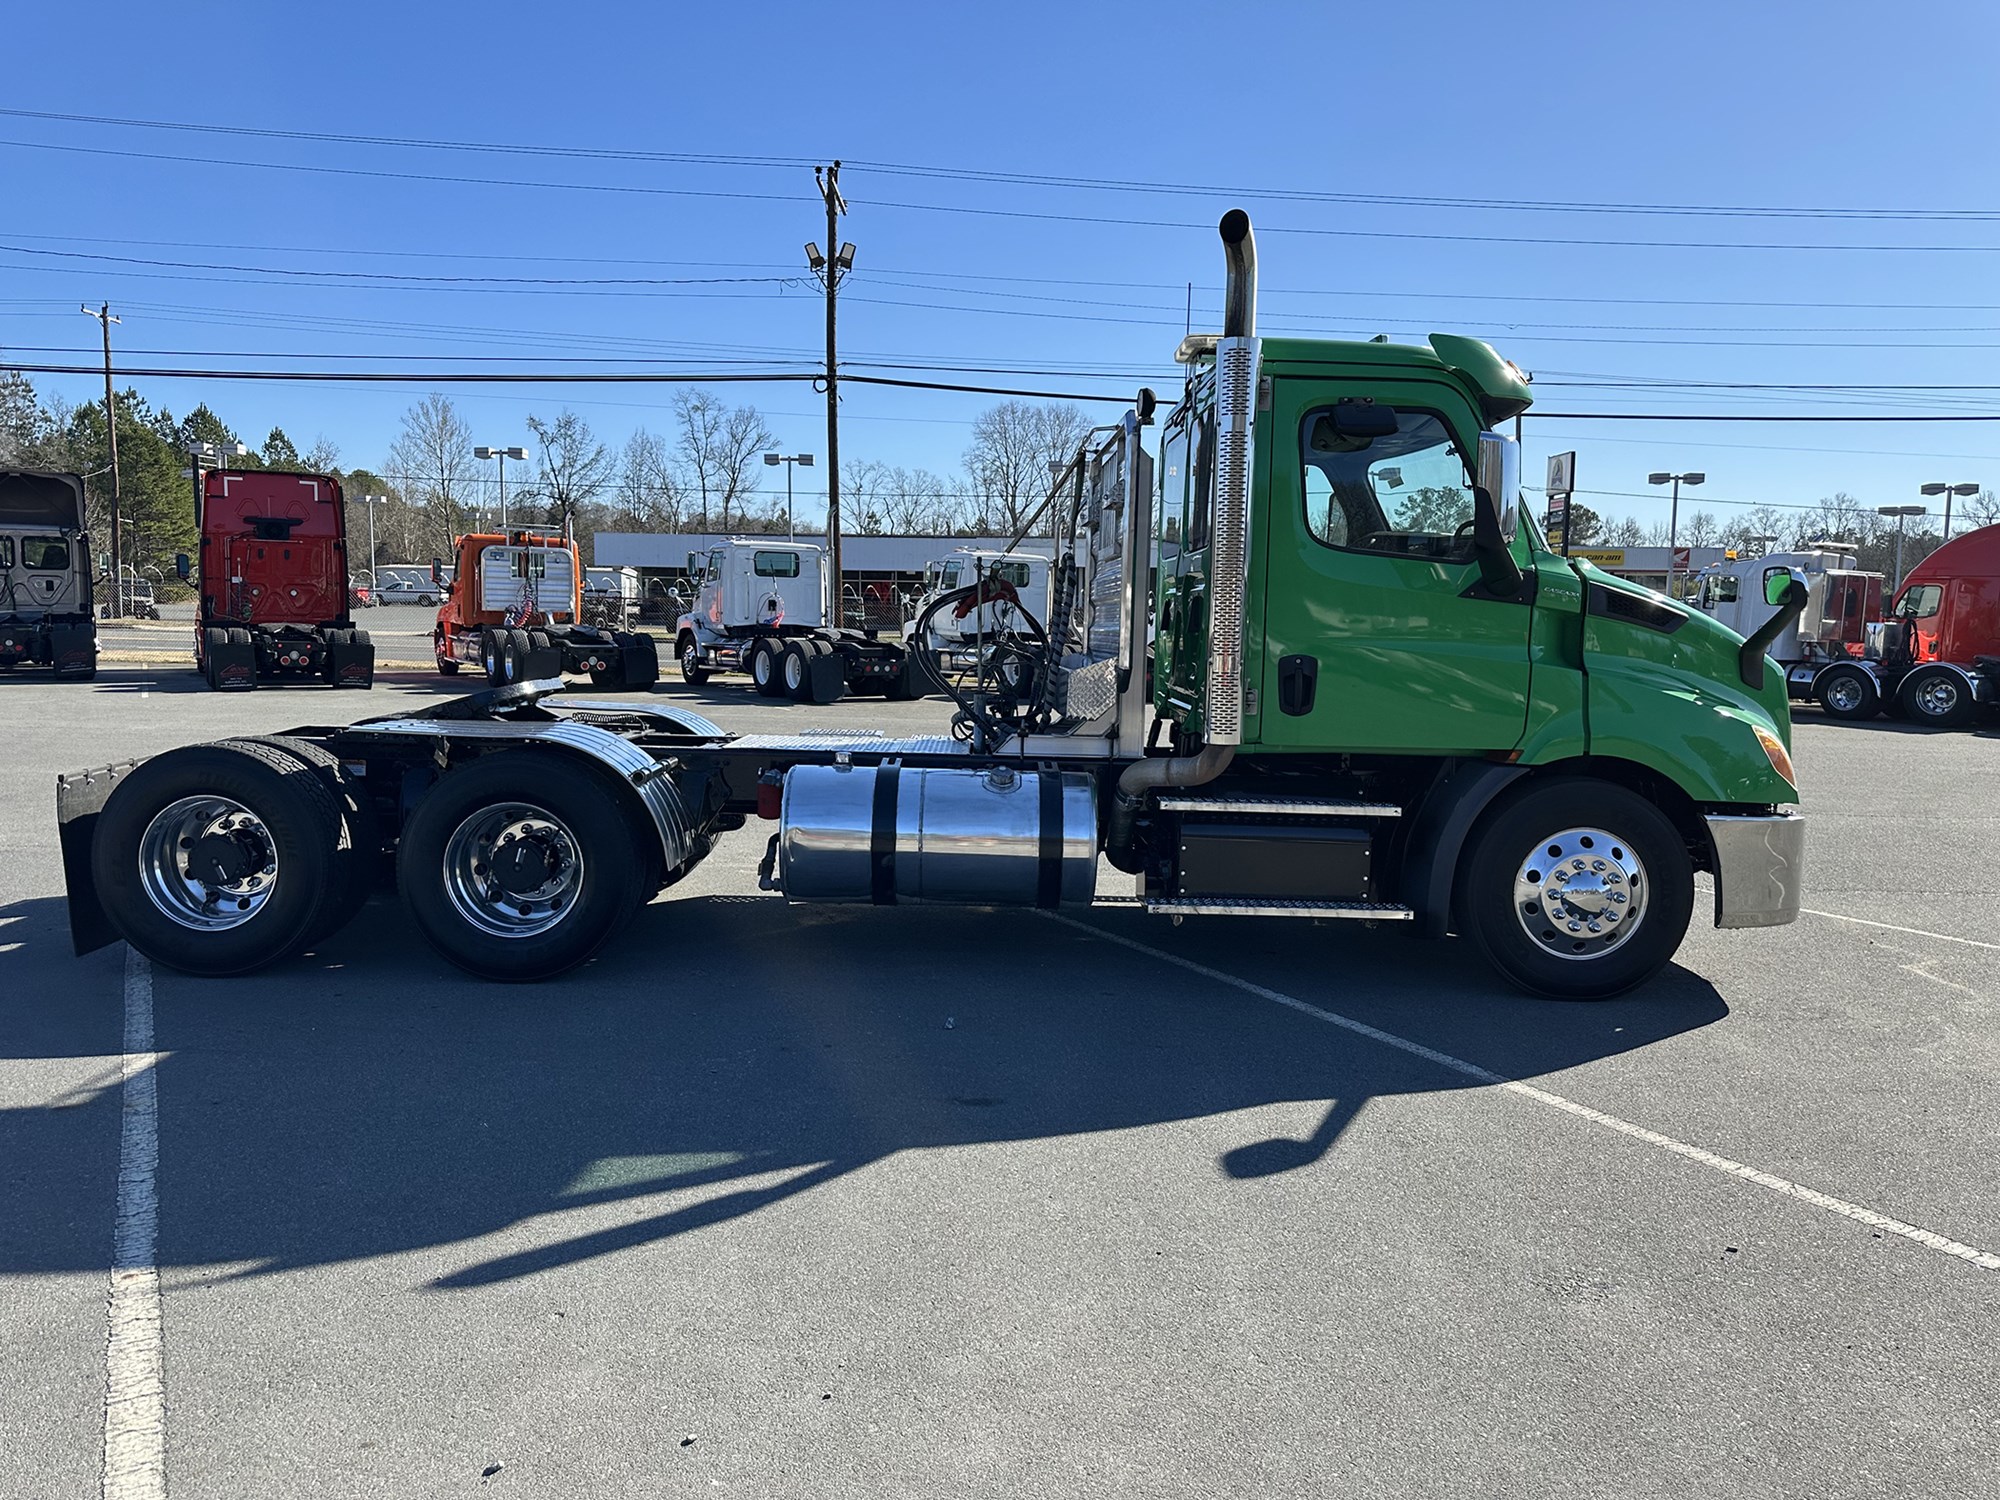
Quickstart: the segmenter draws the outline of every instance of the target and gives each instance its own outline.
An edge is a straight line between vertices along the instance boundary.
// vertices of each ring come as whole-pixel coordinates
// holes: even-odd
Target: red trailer
[[[371,688],[375,653],[367,632],[354,628],[349,605],[345,513],[339,481],[324,475],[225,470],[204,472],[198,505],[200,560],[193,570],[185,553],[176,560],[181,578],[197,577],[196,662],[212,688],[249,689],[264,683],[322,682],[335,687]]]

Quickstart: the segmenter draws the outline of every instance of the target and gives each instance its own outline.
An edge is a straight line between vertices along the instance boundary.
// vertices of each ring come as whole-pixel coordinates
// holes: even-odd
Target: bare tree
[[[1051,485],[1050,464],[1069,459],[1090,425],[1080,408],[1067,402],[1041,405],[1011,399],[989,409],[976,418],[965,461],[990,523],[1010,533],[1018,531],[1047,495]]]
[[[686,490],[673,466],[666,441],[642,426],[630,434],[621,453],[614,493],[618,523],[649,531],[671,532],[679,529]]]
[[[1705,510],[1696,510],[1681,520],[1675,545],[1689,547],[1706,547],[1716,545],[1721,538],[1721,530],[1713,513]]]
[[[308,472],[322,474],[337,472],[340,454],[339,445],[324,434],[317,435],[309,447],[298,460]]]
[[[1628,548],[1644,545],[1645,529],[1636,518],[1624,517],[1607,522],[1603,539],[1608,546]]]
[[[425,510],[424,539],[417,550],[448,552],[463,529],[463,513],[480,478],[478,465],[471,455],[472,431],[447,397],[433,393],[415,405],[404,415],[402,431],[391,448],[387,469],[399,479],[406,496]]]
[[[888,471],[879,488],[878,499],[888,531],[895,534],[910,535],[934,530],[949,531],[954,521],[958,502],[952,490],[964,487],[964,480],[950,481],[926,469],[897,467]]]
[[[538,469],[533,493],[546,505],[546,524],[559,528],[572,521],[612,484],[616,465],[607,447],[597,440],[586,420],[566,408],[552,423],[531,415],[526,423],[538,442]]]
[[[675,445],[685,467],[685,479],[700,503],[700,529],[708,529],[710,503],[720,504],[720,529],[729,530],[732,505],[740,509],[758,489],[762,474],[762,453],[776,442],[755,407],[729,407],[709,392],[681,390],[675,393],[672,406],[679,424]]]
[[[885,515],[881,495],[891,472],[880,461],[851,458],[843,461],[840,488],[844,510],[843,527],[856,534],[882,534],[885,529]]]

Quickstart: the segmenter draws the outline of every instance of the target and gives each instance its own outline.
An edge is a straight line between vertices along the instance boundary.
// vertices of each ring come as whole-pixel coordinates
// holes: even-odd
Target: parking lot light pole
[[[1648,483],[1656,485],[1672,482],[1672,496],[1670,509],[1669,550],[1669,566],[1667,576],[1667,592],[1670,598],[1674,595],[1675,563],[1677,531],[1678,493],[1682,483],[1695,486],[1705,483],[1705,472],[1672,473],[1655,472],[1648,475]]]
[[[480,445],[473,448],[473,456],[477,459],[498,458],[498,470],[499,502],[502,534],[507,533],[509,520],[505,486],[505,462],[510,458],[525,460],[527,455],[523,446],[499,447]]]
[[[1895,579],[1890,592],[1892,598],[1899,592],[1903,573],[1905,522],[1907,517],[1927,515],[1927,507],[1920,505],[1877,507],[1877,514],[1896,518],[1897,524],[1897,542],[1895,564]]]
[[[1942,496],[1944,500],[1942,539],[1949,542],[1951,535],[1952,500],[1954,496],[1967,497],[1978,494],[1980,487],[1977,483],[1964,482],[1956,483],[1933,482],[1920,485],[1920,494],[1927,496]]]
[[[813,466],[815,461],[814,455],[809,453],[786,455],[768,451],[762,458],[766,466],[785,465],[787,482],[787,528],[788,540],[796,541],[793,511],[793,473],[796,465]]]
[[[368,566],[371,588],[374,587],[377,557],[374,515],[375,506],[386,501],[387,497],[380,495],[362,495],[354,498],[367,507],[369,547],[368,556]]]

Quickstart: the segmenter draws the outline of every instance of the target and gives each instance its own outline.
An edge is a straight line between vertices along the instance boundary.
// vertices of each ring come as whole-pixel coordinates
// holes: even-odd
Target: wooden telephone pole
[[[122,570],[123,564],[120,472],[116,437],[112,355],[109,328],[122,320],[110,313],[107,301],[98,310],[83,306],[81,312],[100,321],[103,337],[105,400],[110,469],[110,541],[112,568],[111,618],[122,618],[125,614]]]
[[[824,377],[827,401],[827,524],[830,580],[829,623],[837,627],[845,623],[841,579],[841,531],[839,505],[838,393],[836,316],[838,286],[852,266],[854,247],[839,240],[838,219],[848,208],[838,189],[839,161],[835,159],[829,168],[815,168],[816,179],[825,205],[827,245],[823,258],[812,244],[807,245],[808,264],[825,289],[826,352]]]

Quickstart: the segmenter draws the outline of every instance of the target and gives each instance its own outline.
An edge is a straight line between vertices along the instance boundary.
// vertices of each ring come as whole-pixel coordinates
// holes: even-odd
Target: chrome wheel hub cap
[[[276,887],[279,872],[274,840],[266,824],[246,807],[230,799],[213,795],[183,798],[162,809],[147,826],[139,842],[141,887],[158,912],[179,925],[197,931],[226,931],[247,924],[263,909]]]
[[[1950,679],[1940,674],[1931,677],[1921,684],[1915,696],[1920,711],[1929,716],[1947,716],[1956,709],[1959,696],[1957,687]]]
[[[1589,960],[1624,944],[1645,919],[1650,886],[1642,863],[1626,841],[1604,830],[1585,827],[1558,832],[1530,851],[1518,868],[1513,891],[1516,916],[1530,939],[1546,953],[1567,960]]]
[[[509,802],[477,810],[466,817],[448,839],[443,858],[443,876],[448,899],[461,917],[480,931],[501,938],[533,937],[548,931],[566,918],[580,892],[584,869],[579,843],[569,829],[546,811],[532,805]]]
[[[1852,711],[1858,707],[1861,700],[1861,684],[1853,678],[1844,676],[1831,683],[1827,690],[1827,699],[1830,706],[1842,712]]]

